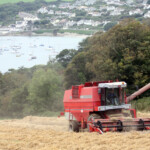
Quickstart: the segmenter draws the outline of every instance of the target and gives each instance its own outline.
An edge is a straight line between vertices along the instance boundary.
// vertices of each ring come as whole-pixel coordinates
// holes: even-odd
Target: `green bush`
[[[131,102],[133,108],[135,108],[140,111],[150,111],[150,97],[145,97],[137,100],[133,100],[135,101]]]

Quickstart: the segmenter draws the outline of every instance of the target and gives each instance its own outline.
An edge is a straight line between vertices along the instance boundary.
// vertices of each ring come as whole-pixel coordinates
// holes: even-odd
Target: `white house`
[[[81,20],[77,22],[77,26],[81,26],[80,25],[84,24],[84,20]]]
[[[93,22],[92,20],[84,20],[84,24],[87,25],[91,26]]]
[[[9,33],[10,31],[10,29],[8,28],[0,28],[0,35],[4,35]]]
[[[128,0],[125,2],[129,5],[133,4],[134,2],[134,0]]]
[[[108,0],[106,1],[107,5],[116,5],[120,6],[124,4],[125,3],[120,2],[120,0]]]
[[[48,13],[48,11],[46,7],[42,7],[36,12],[44,14],[47,13]]]
[[[20,32],[25,30],[21,28],[10,28],[10,32]]]
[[[52,8],[56,8],[56,5],[50,5],[47,7]]]
[[[92,5],[98,0],[86,0],[85,3],[85,5],[89,5],[87,6]]]
[[[144,18],[150,18],[150,11],[148,11],[148,12],[144,14]]]
[[[54,10],[50,10],[49,9],[48,14],[52,15],[55,14]]]
[[[97,12],[90,12],[87,14],[89,14],[95,17],[97,16],[101,16],[101,13]]]
[[[16,21],[16,28],[25,28],[27,26],[28,22],[29,21]]]
[[[103,21],[102,23],[104,27],[107,23],[108,23],[112,22],[110,21]]]
[[[55,14],[58,15],[62,15],[62,12],[60,11],[56,11]]]
[[[84,10],[89,8],[86,6],[79,6],[78,9],[80,10]]]
[[[106,7],[107,11],[110,11],[115,10],[115,7],[113,6],[108,6]]]
[[[74,17],[77,15],[74,13],[69,13],[68,17],[69,15],[69,18]]]
[[[60,20],[58,19],[54,20],[50,22],[55,26],[57,26],[59,24]]]
[[[32,21],[33,22],[39,20],[39,18],[35,16],[28,16],[23,18],[25,19],[23,20],[28,21]]]
[[[92,24],[92,26],[97,26],[103,23],[100,22],[98,21],[93,21]]]
[[[23,12],[19,12],[19,14],[18,14],[20,18],[22,18],[26,21],[32,21],[33,22],[39,20],[39,18],[38,17],[28,13]]]
[[[116,10],[115,10],[111,12],[110,11],[110,15],[114,16],[121,15],[121,12]]]
[[[121,15],[121,13],[125,10],[121,8],[117,8],[115,9],[114,10],[110,12],[110,15],[114,16]]]
[[[133,10],[129,11],[129,15],[139,14],[142,15],[143,13],[144,12],[139,9],[135,9],[137,10]]]
[[[150,9],[150,5],[146,4],[144,7],[144,9]]]
[[[148,3],[146,2],[149,0],[143,0],[143,3],[144,5]]]
[[[107,7],[105,6],[101,6],[100,5],[99,10],[102,11],[105,9],[107,9]]]
[[[62,15],[67,16],[69,16],[70,13],[68,12],[62,12]]]
[[[70,21],[66,22],[66,27],[70,27],[77,24],[76,23],[76,22],[72,20],[73,21]]]
[[[70,4],[68,3],[61,3],[59,6],[60,9],[64,9],[68,8]]]

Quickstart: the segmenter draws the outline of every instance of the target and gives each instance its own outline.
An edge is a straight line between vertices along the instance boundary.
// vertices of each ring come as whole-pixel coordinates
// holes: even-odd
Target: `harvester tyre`
[[[79,125],[77,121],[73,120],[74,121],[69,121],[69,131],[72,132],[79,132]]]
[[[101,119],[101,116],[97,114],[91,114],[88,118],[87,122],[88,121],[93,121],[95,119]],[[87,128],[90,133],[89,125],[87,123]]]

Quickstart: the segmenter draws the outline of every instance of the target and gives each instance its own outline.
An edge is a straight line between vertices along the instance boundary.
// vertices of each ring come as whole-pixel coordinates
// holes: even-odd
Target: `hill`
[[[125,18],[134,18],[142,22],[143,20],[150,24],[149,17],[150,19],[150,5],[149,1],[145,0],[132,1],[128,0],[119,0],[115,1],[101,0],[34,0],[36,1],[30,0],[13,0],[15,1],[7,0],[8,1],[1,0],[0,3],[6,5],[0,5],[0,33],[10,34],[20,34],[29,32],[34,34],[53,33],[57,34],[58,33],[63,33],[65,32],[83,34],[93,34],[100,30],[103,31],[108,31],[112,27],[118,23]],[[20,11],[27,15],[20,16]],[[6,33],[6,26],[8,31]]]

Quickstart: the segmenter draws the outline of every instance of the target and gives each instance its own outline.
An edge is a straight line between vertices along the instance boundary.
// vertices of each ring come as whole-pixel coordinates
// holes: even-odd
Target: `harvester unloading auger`
[[[117,131],[122,132],[120,131],[137,130],[150,130],[150,118],[137,118],[136,115],[136,111],[135,109],[131,109],[131,104],[128,104],[129,101],[134,99],[134,98],[150,88],[150,83],[136,92],[127,98],[125,92],[125,87],[128,85],[124,82],[102,81],[104,82],[88,82],[84,84],[75,86],[72,86],[72,89],[68,90],[65,91],[63,102],[64,102],[65,116],[69,121],[69,129],[72,131],[78,132],[83,129],[88,129],[90,133],[91,132],[98,132],[101,134],[104,132],[113,131]]]

